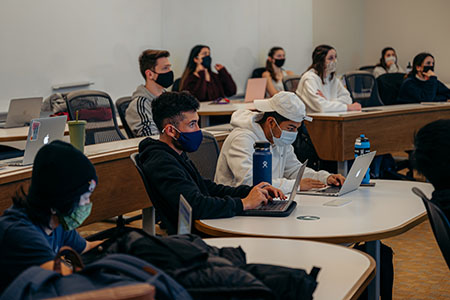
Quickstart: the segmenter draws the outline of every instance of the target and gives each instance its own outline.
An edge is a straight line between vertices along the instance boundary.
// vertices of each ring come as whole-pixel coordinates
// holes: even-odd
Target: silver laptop
[[[177,234],[187,234],[191,233],[192,219],[192,208],[182,194],[181,196],[180,194],[179,208],[178,221],[178,225]]]
[[[340,196],[358,189],[374,157],[375,157],[376,151],[371,152],[363,155],[358,156],[355,160],[349,172],[343,185],[341,186],[330,186],[323,189],[315,190],[304,191],[298,192],[301,194],[313,195],[326,196]]]
[[[32,164],[37,153],[41,147],[55,140],[61,140],[63,139],[67,117],[65,116],[57,116],[59,117],[40,118],[31,120],[23,160],[12,160],[10,159],[1,161],[1,164],[11,166],[23,166]]]
[[[0,128],[7,128],[28,126],[31,120],[40,117],[42,103],[43,97],[33,97],[35,98],[30,98],[12,99],[9,104],[8,114],[5,122],[0,123]]]
[[[266,205],[261,205],[254,209],[244,211],[242,215],[249,216],[258,216],[281,217],[290,215],[296,206],[296,202],[294,200],[296,196],[299,189],[300,182],[302,178],[307,164],[307,160],[302,166],[299,171],[292,189],[288,200],[274,200],[270,202]]]

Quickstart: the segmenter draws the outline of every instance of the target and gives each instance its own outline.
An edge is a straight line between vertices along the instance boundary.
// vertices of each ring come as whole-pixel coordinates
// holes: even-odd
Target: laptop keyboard
[[[341,187],[339,186],[332,186],[328,187],[322,190],[320,190],[317,192],[324,193],[338,193],[340,191]]]
[[[268,201],[267,205],[262,205],[256,209],[258,210],[269,211],[267,210],[274,211],[281,211],[285,209],[289,202],[290,201],[282,200],[277,200],[269,202]]]

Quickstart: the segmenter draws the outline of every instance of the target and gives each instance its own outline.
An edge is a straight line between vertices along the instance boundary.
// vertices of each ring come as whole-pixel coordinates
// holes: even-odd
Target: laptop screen
[[[191,207],[183,195],[180,195],[179,207],[178,222],[178,227],[177,234],[187,234],[191,233],[192,213],[192,209]]]

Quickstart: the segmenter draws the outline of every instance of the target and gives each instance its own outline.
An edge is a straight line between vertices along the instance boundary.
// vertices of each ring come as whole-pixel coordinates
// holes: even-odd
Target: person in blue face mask
[[[268,100],[254,100],[255,108],[260,112],[255,112],[247,110],[239,110],[233,113],[231,120],[233,130],[223,144],[216,169],[215,179],[216,183],[234,186],[251,183],[253,180],[252,175],[254,145],[256,141],[267,141],[271,143],[272,161],[272,186],[279,188],[285,193],[289,193],[292,189],[298,172],[302,164],[296,157],[292,143],[296,140],[298,129],[304,120],[312,120],[305,114],[305,105],[294,93],[281,91]],[[312,188],[320,188],[330,184],[341,185],[345,179],[342,175],[333,175],[325,171],[315,171],[307,167],[300,185],[300,190],[308,190]]]
[[[0,272],[0,294],[13,279],[28,267],[37,266],[52,270],[54,257],[62,246],[69,246],[79,253],[85,252],[99,244],[101,241],[89,242],[80,236],[75,229],[80,226],[89,215],[91,210],[90,195],[94,190],[98,181],[94,166],[84,154],[69,144],[61,141],[55,141],[42,147],[37,154],[34,161],[30,188],[27,193],[20,189],[13,198],[13,206],[6,210],[0,218],[0,268],[5,271]],[[67,274],[71,270],[62,264],[62,274]]]
[[[215,184],[213,181],[202,178],[194,164],[189,159],[185,152],[195,152],[202,143],[202,133],[198,125],[199,117],[197,113],[199,106],[198,100],[188,92],[166,92],[152,102],[153,117],[161,133],[158,141],[148,137],[139,144],[139,155],[137,159],[146,175],[150,189],[149,195],[156,210],[162,221],[162,226],[170,234],[176,233],[178,218],[178,207],[181,194],[191,204],[193,219],[224,218],[242,214],[244,210],[255,208],[275,197],[280,197],[284,198],[284,194],[279,190],[264,182],[254,187],[245,185],[234,187]]]

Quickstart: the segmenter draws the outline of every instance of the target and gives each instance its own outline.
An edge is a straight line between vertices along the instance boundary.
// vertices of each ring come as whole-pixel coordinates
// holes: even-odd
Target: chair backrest
[[[143,170],[142,165],[139,159],[139,154],[137,151],[136,153],[132,153],[130,156],[130,158],[133,162],[140,175],[145,187],[146,191],[150,199],[150,191],[151,191],[150,187],[148,183],[149,182]]]
[[[365,71],[371,73],[372,73],[376,66],[374,65],[366,65],[368,66],[363,66],[358,69],[361,71]]]
[[[172,86],[172,92],[179,92],[180,86],[181,78],[177,78],[174,82]]]
[[[379,97],[377,85],[375,77],[372,74],[365,71],[352,71],[354,72],[349,72],[344,75],[346,85],[352,97],[353,101],[360,103],[362,107],[380,106],[384,104]]]
[[[288,75],[283,78],[283,83],[285,90],[285,91],[294,92],[295,92],[298,86],[299,80],[300,82],[301,76],[299,75]]]
[[[429,200],[421,190],[416,187],[412,188],[412,190],[415,194],[421,198],[425,206],[432,229],[437,242],[449,269],[450,269],[450,223],[449,221],[441,209],[435,204]]]
[[[194,164],[203,178],[207,179],[214,180],[218,157],[220,152],[218,144],[214,136],[210,132],[203,131],[203,140],[198,150],[191,153],[187,153],[188,157]]]
[[[125,114],[128,107],[133,97],[129,96],[125,96],[118,99],[115,103],[117,110],[123,126],[129,138],[134,138],[135,136],[128,125],[126,121]]]
[[[397,100],[401,86],[405,78],[405,73],[387,73],[381,75],[376,79],[379,93],[381,99],[385,105],[391,105],[398,104]]]
[[[261,78],[263,73],[264,73],[266,69],[263,67],[259,67],[261,68],[257,68],[252,71],[251,79],[252,78]]]
[[[67,107],[70,119],[75,120],[76,116],[76,111],[78,111],[78,119],[87,121],[86,130],[86,145],[108,142],[125,139],[119,128],[117,123],[115,110],[113,102],[110,96],[106,93],[100,91],[90,90],[84,90],[71,92],[66,96]]]

